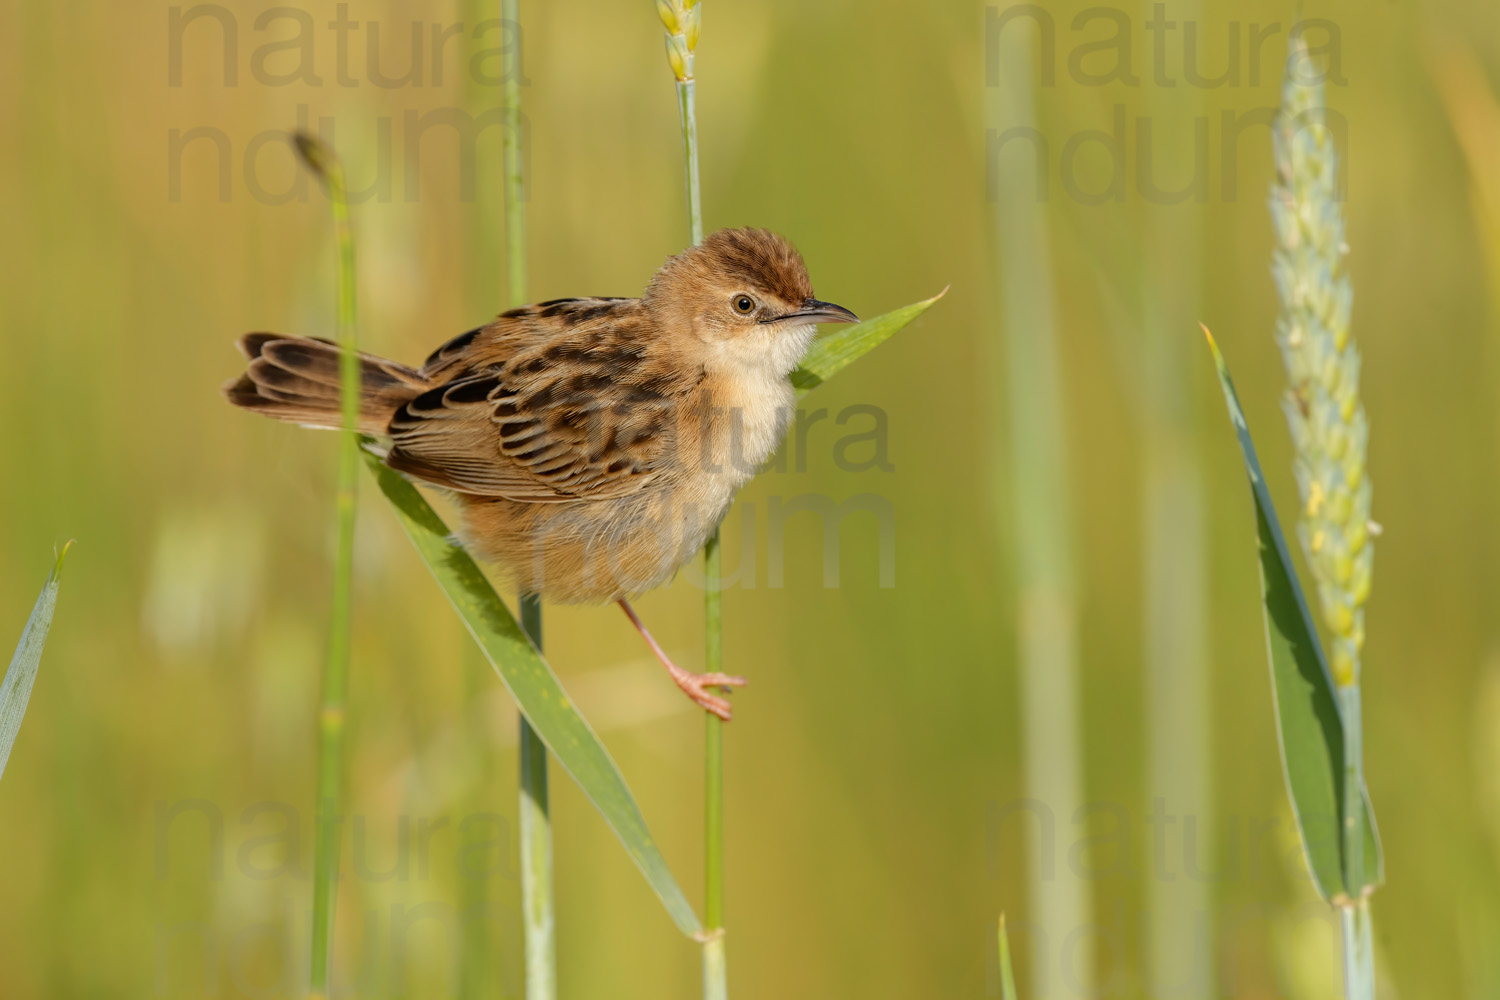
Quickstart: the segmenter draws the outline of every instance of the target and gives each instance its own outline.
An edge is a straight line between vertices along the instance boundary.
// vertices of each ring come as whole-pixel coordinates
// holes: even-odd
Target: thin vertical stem
[[[705,712],[705,933],[703,947],[703,988],[705,1000],[724,1000],[727,996],[727,973],[723,921],[723,722],[715,714]],[[676,82],[683,140],[687,213],[692,244],[702,243],[703,228],[694,78],[689,77]],[[722,672],[722,602],[719,529],[715,528],[704,547],[705,591],[705,671]]]
[[[555,916],[552,837],[550,823],[547,749],[523,714],[519,723],[519,829],[527,1000],[552,1000],[556,995]],[[508,301],[510,308],[527,302],[527,276],[523,126],[521,107],[522,66],[519,0],[501,0],[502,33],[505,37],[502,53],[502,103],[504,147],[504,196]],[[521,598],[521,626],[539,650],[542,646],[542,614],[539,596],[525,593]]]
[[[1143,620],[1148,802],[1172,858],[1192,849],[1205,870],[1212,870],[1213,823],[1210,660],[1207,651],[1205,508],[1187,361],[1196,345],[1182,332],[1193,329],[1200,314],[1202,207],[1190,198],[1173,205],[1152,196],[1143,207],[1139,260],[1142,268],[1141,324],[1138,349],[1143,375],[1139,400],[1142,420]],[[1209,881],[1156,870],[1145,880],[1149,935],[1145,951],[1146,995],[1209,995],[1213,976],[1213,897]],[[1191,170],[1187,183],[1203,183],[1192,124],[1202,115],[1204,90],[1194,87],[1148,87],[1143,94],[1144,123],[1155,123],[1154,156],[1173,188],[1184,170]],[[1179,0],[1183,24],[1200,20],[1202,0]],[[1164,57],[1180,64],[1167,70],[1182,76],[1181,53]]]
[[[552,843],[550,823],[547,756],[545,745],[523,715],[520,721],[520,791],[519,824],[527,1000],[550,1000],[556,995],[555,920]],[[521,626],[540,650],[542,642],[541,604],[537,595],[528,594],[521,597]]]
[[[710,931],[721,927],[723,914],[723,843],[722,720],[712,713],[705,712],[707,723],[706,734],[705,817],[705,925]],[[721,558],[719,538],[716,532],[704,549],[705,573],[715,583],[707,588],[705,599],[705,671],[712,673],[722,672],[722,646],[721,589],[716,585],[720,570]]]
[[[336,500],[337,533],[329,641],[322,679],[322,701],[319,717],[318,763],[310,979],[310,996],[321,997],[328,995],[339,862],[340,820],[343,810],[347,717],[347,697],[351,652],[352,584],[358,462],[359,362],[355,349],[356,298],[354,249],[343,172],[335,153],[310,136],[298,135],[298,147],[305,161],[323,181],[332,207],[337,253],[337,338],[340,349],[340,381],[342,428],[338,444]]]
[[[527,276],[523,115],[521,111],[521,91],[522,75],[519,0],[501,0],[502,36],[509,36],[503,43],[502,92],[504,143],[504,196],[509,302],[512,307],[525,304],[527,296]]]
[[[1344,990],[1346,1000],[1375,1000],[1374,958],[1372,924],[1368,899],[1363,898],[1356,903],[1340,908],[1343,948]]]
[[[723,927],[723,722],[716,715],[705,711],[705,926],[707,930],[703,953],[703,987],[706,1000],[723,1000],[727,995],[726,957]],[[722,631],[720,574],[721,558],[719,534],[716,530],[705,545],[704,554],[706,583],[705,602],[705,671],[722,672]]]
[[[1014,545],[1026,793],[1061,823],[1070,822],[1082,804],[1082,732],[1078,702],[1076,613],[1064,410],[1054,313],[1054,292],[1045,204],[1035,196],[1037,179],[1028,160],[1003,156],[992,208],[1002,295],[999,334],[1005,342],[991,397],[1009,405],[994,418],[1010,426],[1009,471],[995,485],[1013,496],[1011,520],[1005,528]],[[1027,900],[1040,931],[1032,935],[1032,996],[1046,1000],[1064,995],[1058,945],[1091,924],[1089,884],[1075,872],[1050,872],[1033,860]],[[998,131],[1035,128],[1036,109],[1031,42],[1023,33],[1009,32],[1001,35],[1000,74],[988,89],[988,126]],[[1094,990],[1092,945],[1086,934],[1071,962],[1072,994],[1089,995]],[[1032,842],[1033,856],[1050,850],[1050,843]]]
[[[1362,714],[1360,686],[1357,681],[1339,689],[1339,695],[1344,737],[1344,776],[1342,794],[1342,849],[1345,883],[1350,888],[1364,885],[1364,860]],[[1374,1000],[1374,960],[1368,901],[1362,897],[1344,906],[1341,911],[1343,938],[1346,1000]]]
[[[1362,819],[1363,807],[1362,715],[1360,686],[1357,682],[1340,688],[1339,695],[1343,728],[1344,776],[1342,795],[1342,849],[1346,885],[1352,889],[1364,884],[1364,840]]]
[[[704,237],[699,176],[698,143],[695,97],[695,79],[677,81],[677,90],[684,146],[686,178],[686,197],[691,239],[693,244],[701,243]]]

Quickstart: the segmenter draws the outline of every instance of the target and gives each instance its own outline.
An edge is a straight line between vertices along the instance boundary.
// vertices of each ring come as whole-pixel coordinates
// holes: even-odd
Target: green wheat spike
[[[1340,688],[1357,682],[1364,635],[1364,605],[1370,590],[1373,551],[1370,519],[1371,485],[1366,468],[1367,420],[1357,392],[1361,358],[1350,334],[1351,288],[1344,262],[1348,252],[1340,197],[1338,156],[1325,113],[1322,81],[1300,39],[1291,49],[1281,108],[1273,130],[1276,174],[1269,201],[1277,235],[1272,267],[1282,308],[1275,331],[1290,382],[1283,403],[1295,448],[1295,472],[1302,505],[1298,534],[1315,582],[1330,644],[1330,668]]]

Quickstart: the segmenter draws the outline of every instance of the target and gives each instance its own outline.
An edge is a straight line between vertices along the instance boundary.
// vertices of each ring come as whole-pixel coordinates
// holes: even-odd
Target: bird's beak
[[[816,323],[858,323],[859,319],[853,312],[841,306],[812,298],[804,300],[799,310],[762,321],[766,323],[779,323],[797,320],[810,321]]]

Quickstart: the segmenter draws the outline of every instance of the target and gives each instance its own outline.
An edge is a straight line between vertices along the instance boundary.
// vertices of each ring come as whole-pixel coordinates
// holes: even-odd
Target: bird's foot
[[[730,721],[732,717],[730,702],[725,698],[711,693],[708,689],[714,687],[725,688],[742,686],[748,683],[744,677],[719,673],[696,674],[669,663],[668,668],[673,680],[696,704],[725,721]]]
[[[717,687],[725,689],[744,685],[748,682],[743,677],[718,673],[696,674],[676,665],[667,655],[641,621],[627,600],[622,599],[617,602],[640,634],[658,660],[668,672],[675,684],[691,698],[696,704],[725,721],[730,721],[732,713],[729,701],[709,692],[708,688]]]

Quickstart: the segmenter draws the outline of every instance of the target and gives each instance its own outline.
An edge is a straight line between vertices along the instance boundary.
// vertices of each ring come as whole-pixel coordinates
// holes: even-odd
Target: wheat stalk
[[[1338,156],[1326,116],[1322,81],[1300,37],[1293,41],[1285,75],[1282,107],[1273,129],[1276,175],[1269,202],[1277,236],[1272,267],[1282,307],[1276,332],[1289,382],[1283,405],[1295,447],[1294,469],[1302,506],[1297,532],[1317,589],[1327,642],[1329,666],[1338,694],[1343,735],[1341,843],[1346,884],[1364,886],[1364,788],[1360,681],[1365,604],[1370,592],[1373,560],[1370,481],[1366,464],[1368,426],[1358,392],[1360,357],[1350,332],[1352,290],[1344,262],[1348,252],[1340,197]],[[1346,998],[1372,1000],[1374,994],[1371,926],[1367,899],[1342,899],[1342,907]]]
[[[723,1000],[727,995],[726,954],[723,923],[724,831],[723,804],[723,723],[710,713],[705,713],[705,932],[703,936],[703,989],[705,1000]],[[687,211],[692,244],[702,243],[704,235],[698,155],[694,63],[701,27],[701,0],[656,0],[657,11],[664,28],[667,59],[675,77],[683,139]],[[717,527],[704,545],[705,604],[705,672],[722,671],[722,601],[720,536]]]
[[[352,639],[352,589],[358,462],[359,364],[356,351],[356,297],[354,249],[343,166],[335,151],[310,133],[297,133],[294,143],[304,163],[323,183],[331,205],[337,254],[337,341],[340,348],[339,378],[342,427],[337,456],[336,520],[337,536],[329,637],[322,681],[322,703],[318,718],[318,762],[310,980],[310,997],[321,998],[331,994],[332,956],[340,852],[339,824],[346,799],[347,705]]]
[[[691,239],[695,245],[703,240],[701,192],[699,181],[694,68],[695,53],[701,29],[701,0],[657,0],[657,12],[666,31],[666,53],[675,78],[684,142],[687,205]],[[710,560],[717,549],[716,534],[709,544]],[[710,587],[716,577],[710,575]]]

